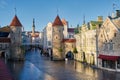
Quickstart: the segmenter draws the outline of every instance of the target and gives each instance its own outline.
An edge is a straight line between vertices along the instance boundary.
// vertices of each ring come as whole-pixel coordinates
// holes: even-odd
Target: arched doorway
[[[74,58],[74,54],[70,51],[68,51],[66,55],[66,58],[70,60],[73,60]]]

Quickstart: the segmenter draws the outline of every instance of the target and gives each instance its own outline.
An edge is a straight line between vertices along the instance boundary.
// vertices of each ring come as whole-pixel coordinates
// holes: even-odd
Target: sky
[[[108,16],[112,14],[112,12],[116,9],[120,9],[120,0],[0,0],[0,26],[2,27],[10,24],[12,20],[15,15],[15,13],[18,17],[23,26],[25,31],[31,31],[32,27],[32,22],[34,17],[35,21],[36,32],[37,31],[42,31],[49,22],[53,22],[57,15],[57,13],[62,20],[63,18],[69,22],[69,27],[74,27],[78,25],[82,25],[83,21],[83,16],[85,16],[85,19],[86,23],[92,20],[97,20],[97,16],[103,16],[104,19]],[[113,8],[113,4],[117,4],[115,6],[115,9]]]

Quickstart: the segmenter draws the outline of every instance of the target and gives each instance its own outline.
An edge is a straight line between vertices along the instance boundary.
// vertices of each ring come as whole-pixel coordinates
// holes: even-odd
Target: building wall
[[[52,23],[48,23],[46,29],[47,42],[47,48],[51,48],[52,46]]]
[[[95,29],[90,28],[93,27],[92,25],[88,25],[84,24],[82,25],[80,30],[79,33],[75,34],[75,36],[74,36],[76,39],[76,46],[79,54],[77,54],[77,60],[84,62],[86,62],[90,64],[93,64],[97,66],[97,48],[96,43],[99,43],[97,42],[96,41],[96,31],[99,24],[96,22],[98,21],[93,21],[97,23],[96,25],[95,23],[94,28]],[[102,22],[99,23],[102,24]]]
[[[23,27],[17,26],[10,26],[11,30],[10,34],[11,38],[11,43],[12,41],[11,45],[13,45],[9,48],[11,48],[11,59],[15,59],[19,60],[20,59],[24,59],[24,58],[23,54],[21,50],[22,38],[22,29],[21,28]]]
[[[56,60],[60,60],[64,59],[63,51],[62,53],[60,50],[61,48],[62,50],[63,45],[61,43],[62,39],[63,41],[64,36],[63,35],[63,31],[64,27],[62,26],[55,26],[54,25],[53,30],[52,34],[53,32],[52,37],[52,45],[53,55],[53,59]]]
[[[69,25],[68,27],[68,21],[67,24],[64,24],[64,31],[63,29],[64,38],[68,38],[68,29]]]

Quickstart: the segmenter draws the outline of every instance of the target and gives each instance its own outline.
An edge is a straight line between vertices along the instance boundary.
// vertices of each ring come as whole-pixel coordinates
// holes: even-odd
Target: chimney
[[[116,17],[120,17],[120,10],[116,10]]]
[[[103,16],[98,16],[98,19],[97,20],[101,22],[103,21]]]

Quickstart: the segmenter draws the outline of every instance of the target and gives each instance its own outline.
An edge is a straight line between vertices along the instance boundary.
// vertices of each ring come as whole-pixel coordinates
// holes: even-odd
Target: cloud
[[[7,1],[5,0],[0,0],[0,8],[5,8],[7,5]]]

